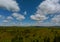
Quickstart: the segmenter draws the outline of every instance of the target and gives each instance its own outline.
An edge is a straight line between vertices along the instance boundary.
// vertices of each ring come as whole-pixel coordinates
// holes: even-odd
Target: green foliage
[[[0,41],[0,42],[4,41],[2,42],[8,41],[13,42],[60,42],[60,28],[58,27],[41,27],[37,26],[33,27],[18,27],[15,26],[11,27],[0,27],[0,38],[1,36]],[[7,36],[6,37],[6,35],[7,35]],[[7,40],[6,39],[7,37]]]
[[[54,38],[54,42],[60,42],[60,36]]]
[[[50,42],[50,38],[48,37],[49,38],[44,38],[44,42]]]
[[[23,42],[23,37],[18,36],[20,37],[17,36],[10,41],[12,42]]]
[[[36,39],[31,42],[40,42],[38,41],[40,40]]]

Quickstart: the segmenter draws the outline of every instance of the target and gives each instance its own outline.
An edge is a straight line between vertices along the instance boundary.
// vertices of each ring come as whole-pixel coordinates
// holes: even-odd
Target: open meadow
[[[31,27],[18,27],[14,26],[12,27],[0,27],[0,42],[60,42],[60,27],[37,27],[39,26]]]

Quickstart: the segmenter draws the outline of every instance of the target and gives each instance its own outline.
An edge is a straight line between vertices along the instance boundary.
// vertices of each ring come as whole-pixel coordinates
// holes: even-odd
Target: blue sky
[[[51,0],[53,1],[49,0],[8,0],[10,1],[6,0],[1,0],[0,3],[0,25],[3,26],[14,26],[12,25],[19,26],[60,26],[60,18],[59,20],[60,16],[60,5],[59,0]]]

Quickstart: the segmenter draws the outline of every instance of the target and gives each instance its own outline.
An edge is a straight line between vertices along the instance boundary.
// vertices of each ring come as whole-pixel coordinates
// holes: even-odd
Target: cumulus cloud
[[[0,15],[0,19],[4,19],[5,17],[2,15]]]
[[[15,23],[17,26],[18,24],[16,24],[16,23],[18,23],[18,22],[16,22],[16,20],[19,20],[20,21],[20,20],[24,20],[26,18],[22,15],[18,13],[20,11],[20,7],[18,6],[18,3],[16,2],[16,0],[0,0],[0,8],[3,8],[9,10],[9,11],[13,11],[14,13],[12,13],[12,16],[7,16],[8,17],[4,16],[4,19],[2,20],[2,22],[5,25],[5,24],[8,25],[9,22],[9,25],[12,25],[11,23],[13,23],[13,20],[15,20],[16,23]],[[0,18],[2,18],[3,17],[2,15],[0,15]],[[24,13],[26,15],[26,11]],[[16,19],[16,20],[15,19]]]
[[[51,22],[58,24],[60,23],[60,15],[56,15],[56,16],[53,17],[55,18],[52,18]]]
[[[2,14],[1,16],[0,14],[0,19],[3,18]]]
[[[7,20],[3,20],[3,24],[4,23],[10,22]]]
[[[43,20],[47,19],[47,17],[43,15],[37,14],[33,15],[32,14],[30,18],[34,20]]]
[[[26,18],[24,16],[18,13],[13,13],[12,16],[16,18],[18,20],[24,20]]]
[[[0,19],[2,16],[3,15],[0,15]]]
[[[13,20],[13,17],[11,16],[9,16],[5,19],[9,20]]]
[[[24,15],[27,15],[27,11],[24,11]]]
[[[59,12],[60,14],[60,5],[59,0],[46,0],[42,2],[39,6],[40,10],[44,12],[44,14],[51,14],[58,13]]]
[[[45,16],[49,14],[56,14],[56,13],[60,13],[60,3],[59,3],[59,0],[45,0],[37,7],[37,11],[34,13],[35,15],[32,15],[30,16],[32,20],[33,19],[33,20],[40,20],[41,21],[41,20],[44,20],[47,19],[48,17]],[[40,18],[43,17],[43,18]],[[39,15],[37,16],[37,15]],[[43,16],[42,16],[43,15]]]
[[[7,9],[10,10],[15,11],[19,11],[20,10],[17,2],[15,1],[17,0],[0,0],[0,9],[2,7]]]
[[[6,17],[2,15],[0,15],[0,19],[2,19],[2,23],[7,23],[12,21],[13,19],[13,17],[12,16],[8,16]]]

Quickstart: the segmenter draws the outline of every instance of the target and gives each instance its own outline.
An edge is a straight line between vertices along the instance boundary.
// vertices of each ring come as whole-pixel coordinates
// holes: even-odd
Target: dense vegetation
[[[12,26],[14,27],[0,27],[0,42],[60,42],[60,27],[37,27],[39,26],[31,27],[18,27]]]

